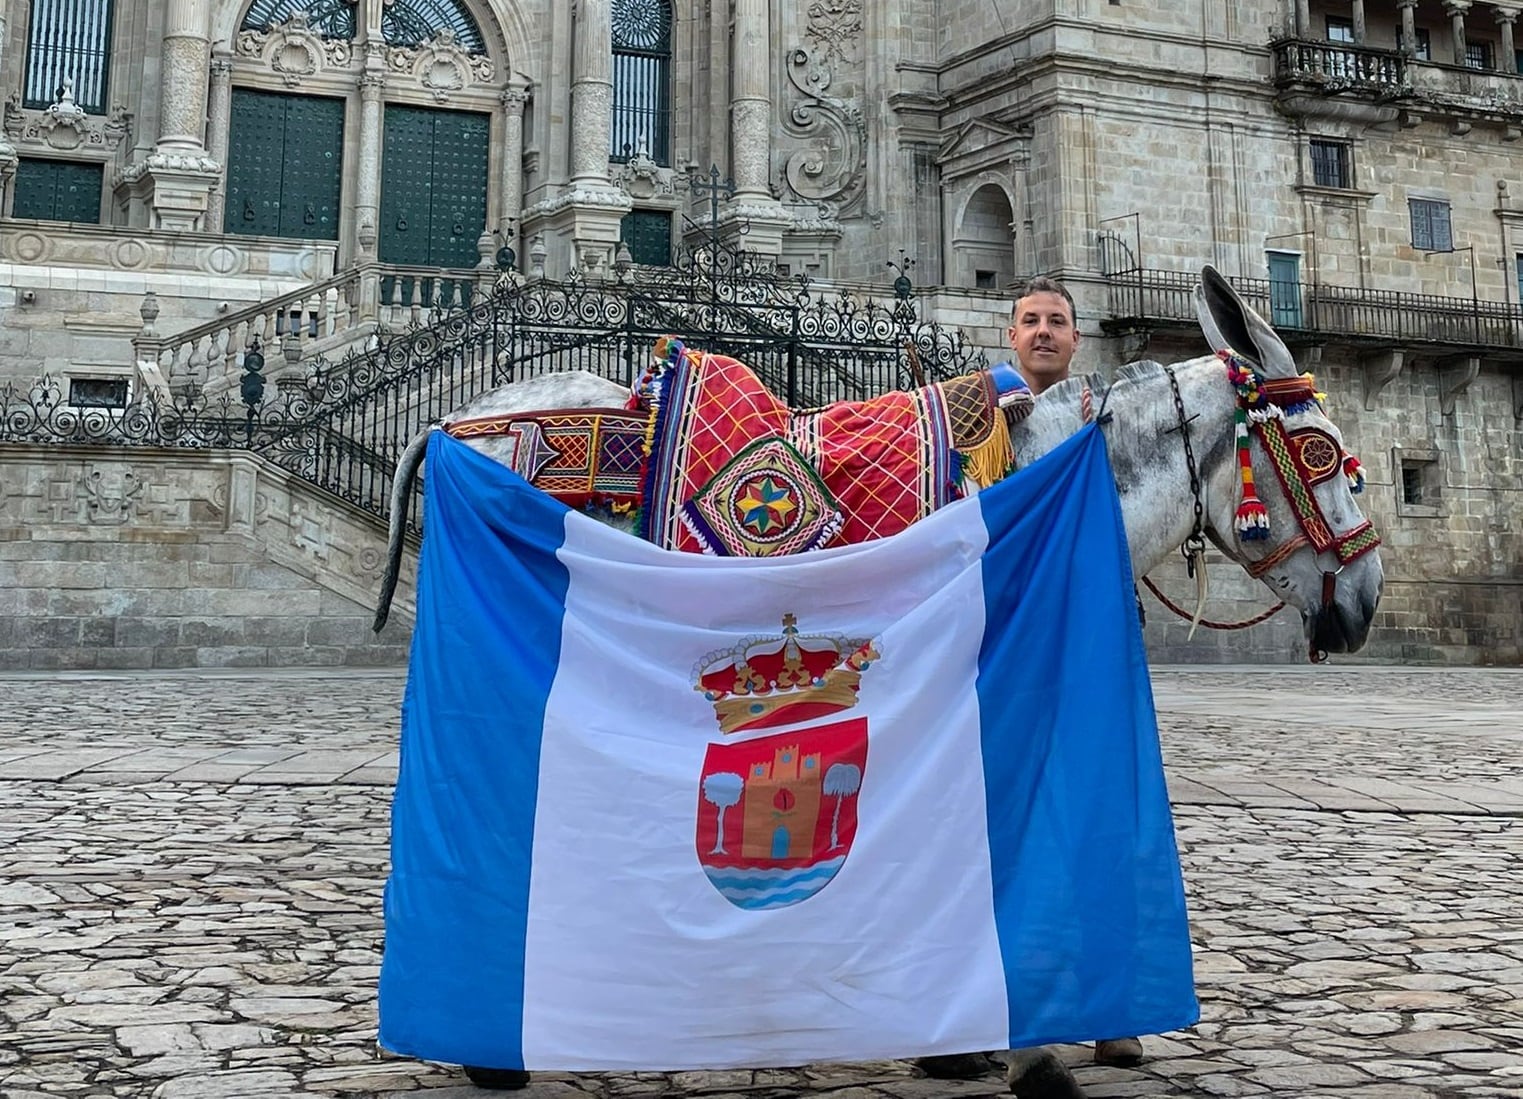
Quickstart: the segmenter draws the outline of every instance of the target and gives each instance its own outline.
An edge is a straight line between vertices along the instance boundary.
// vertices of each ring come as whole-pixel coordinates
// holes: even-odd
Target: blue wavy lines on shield
[[[705,868],[707,876],[716,889],[731,903],[748,910],[761,910],[784,907],[812,897],[831,881],[845,861],[844,856],[802,868],[792,869]]]

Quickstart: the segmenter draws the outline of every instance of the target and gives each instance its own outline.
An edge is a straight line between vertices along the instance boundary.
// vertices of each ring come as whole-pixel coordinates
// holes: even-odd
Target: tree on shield
[[[838,835],[839,818],[844,797],[855,794],[860,789],[861,773],[859,766],[847,763],[835,763],[827,770],[823,782],[823,791],[826,796],[835,796],[836,802],[832,818],[830,850],[833,850],[841,846]]]
[[[744,781],[741,775],[731,772],[716,772],[705,777],[702,784],[703,796],[710,803],[716,806],[717,812],[716,843],[710,854],[718,854],[727,853],[724,844],[724,828],[723,819],[725,810],[739,803],[744,787]]]

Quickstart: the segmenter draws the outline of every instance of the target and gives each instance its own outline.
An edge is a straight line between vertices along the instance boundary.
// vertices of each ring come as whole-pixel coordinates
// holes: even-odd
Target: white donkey
[[[1200,532],[1302,614],[1306,638],[1313,653],[1352,652],[1364,645],[1383,585],[1379,554],[1370,550],[1344,561],[1348,541],[1367,527],[1345,476],[1329,476],[1288,496],[1257,432],[1251,440],[1255,481],[1268,514],[1270,538],[1242,542],[1233,524],[1241,490],[1234,421],[1239,399],[1220,358],[1207,356],[1166,368],[1148,362],[1123,367],[1107,392],[1098,378],[1075,378],[1044,391],[1031,414],[1011,431],[1018,466],[1046,454],[1083,425],[1083,406],[1103,407],[1109,418],[1105,428],[1135,575],[1143,577],[1195,533],[1196,502],[1203,506]],[[488,392],[412,439],[402,455],[393,481],[388,562],[377,607],[376,630],[386,622],[399,573],[408,505],[430,431],[454,421],[532,410],[622,406],[628,391],[615,382],[581,371],[535,377]],[[1237,352],[1267,382],[1298,379],[1291,354],[1273,329],[1248,307],[1214,269],[1206,267],[1197,294],[1200,324],[1212,348]],[[1332,441],[1341,458],[1341,435],[1315,404],[1294,409],[1282,422],[1293,433],[1314,427]],[[500,456],[512,442],[501,437],[471,438],[468,444],[491,456]],[[1310,537],[1305,514],[1307,496],[1314,498],[1326,528],[1322,537]],[[1193,494],[1186,444],[1186,424],[1200,488]],[[607,516],[606,521],[629,529],[629,521]]]
[[[1301,613],[1311,653],[1354,652],[1365,643],[1382,589],[1382,570],[1374,540],[1343,473],[1341,436],[1315,401],[1298,401],[1283,413],[1282,423],[1290,434],[1320,432],[1332,475],[1312,477],[1301,463],[1301,493],[1286,493],[1261,436],[1254,434],[1251,445],[1253,470],[1268,517],[1269,538],[1240,541],[1234,521],[1242,488],[1235,434],[1239,396],[1221,359],[1213,354],[1165,368],[1153,362],[1124,366],[1107,392],[1098,377],[1072,379],[1044,391],[1029,416],[1011,429],[1017,464],[1023,467],[1050,451],[1084,424],[1085,407],[1108,414],[1105,430],[1135,574],[1140,579],[1194,534],[1202,534]],[[1300,377],[1285,344],[1213,268],[1206,267],[1197,294],[1200,324],[1212,348],[1238,353],[1271,390],[1277,380],[1293,387]],[[440,423],[535,410],[623,406],[626,388],[587,372],[569,372],[512,383],[481,396]],[[376,631],[384,625],[397,580],[412,484],[424,455],[430,428],[412,440],[402,455],[393,483],[388,566],[376,614]],[[1049,1050],[1021,1050],[1008,1054],[1010,1090],[1020,1099],[1082,1099],[1082,1092],[1064,1065]],[[496,1088],[523,1088],[527,1072],[470,1067],[465,1071],[479,1085]],[[467,440],[488,456],[502,457],[509,443],[499,436]],[[606,521],[630,530],[629,520],[603,515]],[[1199,490],[1192,493],[1191,460]],[[1197,501],[1202,507],[1197,532]]]

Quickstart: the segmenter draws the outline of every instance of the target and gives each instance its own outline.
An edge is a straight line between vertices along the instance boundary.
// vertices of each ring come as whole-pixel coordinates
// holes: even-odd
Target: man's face
[[[1080,336],[1073,322],[1072,312],[1063,295],[1048,291],[1040,291],[1021,298],[1016,304],[1013,321],[1008,331],[1009,342],[1016,354],[1020,371],[1037,394],[1069,376],[1070,363],[1079,343]]]

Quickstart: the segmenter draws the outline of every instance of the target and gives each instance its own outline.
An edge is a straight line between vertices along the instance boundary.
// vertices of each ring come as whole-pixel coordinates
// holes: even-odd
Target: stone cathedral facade
[[[1371,475],[1367,509],[1387,538],[1388,589],[1376,652],[1411,659],[1518,660],[1523,654],[1523,546],[1518,517],[1523,475],[1523,77],[1515,24],[1523,3],[1462,0],[766,0],[0,0],[0,383],[63,377],[82,404],[125,400],[145,381],[133,341],[214,325],[304,292],[327,293],[358,268],[379,273],[382,299],[406,279],[490,270],[505,246],[528,275],[605,277],[620,264],[664,265],[710,219],[743,247],[826,284],[884,284],[909,257],[922,309],[999,354],[1011,285],[1034,273],[1066,278],[1078,301],[1085,368],[1202,354],[1189,287],[1204,262],[1231,276],[1332,394],[1333,411]],[[1293,648],[1289,623],[1212,650],[1229,655]],[[1224,568],[1217,593],[1248,608],[1261,594]],[[362,302],[349,317],[356,330],[375,319]]]

